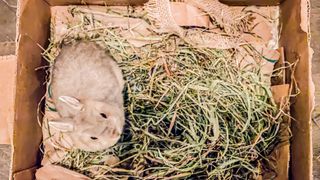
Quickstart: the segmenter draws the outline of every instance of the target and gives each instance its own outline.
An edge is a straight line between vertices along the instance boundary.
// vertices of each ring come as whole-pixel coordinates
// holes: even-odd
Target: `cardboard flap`
[[[288,177],[289,173],[288,172],[289,169],[288,169],[290,157],[290,145],[288,144],[284,144],[286,145],[281,145],[275,148],[275,150],[269,155],[268,160],[268,165],[274,169],[275,169],[275,172],[268,172],[262,177],[265,179],[284,180],[290,179]]]
[[[34,175],[37,168],[35,167],[31,167],[33,168],[30,168],[17,172],[13,174],[13,179],[16,180],[30,180],[35,179],[35,176]]]
[[[57,165],[48,164],[37,170],[36,175],[36,179],[39,180],[66,180],[64,179],[71,180],[90,180],[90,178],[86,176],[76,172],[62,167]]]
[[[70,5],[107,5],[141,5],[149,0],[44,0],[52,6]]]
[[[178,2],[172,2],[170,3],[172,15],[174,19],[179,26],[191,26],[204,27],[209,28],[210,22],[209,16],[207,15],[198,8],[194,6],[190,5],[186,3]]]
[[[296,179],[303,179],[307,180],[312,179],[312,159],[311,122],[311,113],[313,106],[313,98],[314,98],[312,81],[311,76],[311,60],[312,54],[310,50],[309,24],[310,4],[309,0],[287,0],[280,5],[281,9],[281,15],[282,25],[282,31],[280,41],[281,46],[285,47],[285,57],[288,62],[294,63],[298,61],[295,71],[294,76],[300,90],[300,94],[294,98],[294,102],[291,108],[291,116],[295,119],[292,123],[292,134],[293,134],[291,146],[291,154],[290,175]]]
[[[289,93],[289,91],[290,85],[288,84],[282,84],[284,85],[280,85],[272,86],[271,89],[273,96],[274,101],[278,104],[280,104],[284,99],[284,98],[288,97]]]
[[[39,145],[42,139],[40,126],[37,122],[38,115],[38,106],[44,93],[43,83],[45,78],[44,71],[37,71],[35,70],[43,65],[44,61],[41,56],[41,50],[35,42],[27,36],[22,36],[18,42],[19,46],[17,54],[17,66],[16,89],[14,107],[14,114],[15,112],[13,127],[13,163],[12,170],[15,172],[35,166],[38,160]]]
[[[17,14],[18,18],[17,23],[17,68],[16,87],[14,111],[15,115],[13,125],[13,146],[12,173],[16,173],[33,167],[39,164],[40,159],[38,159],[39,147],[42,137],[41,129],[37,122],[38,113],[38,106],[44,94],[44,87],[45,71],[41,70],[37,71],[36,69],[45,65],[45,62],[42,58],[40,46],[45,47],[46,45],[49,33],[50,17],[50,8],[46,2],[37,0],[26,0],[24,1],[18,1],[18,7]],[[22,179],[28,179],[27,177]]]
[[[247,5],[257,5],[264,6],[269,5],[271,6],[278,5],[285,0],[219,0],[220,2],[230,5],[240,6]]]
[[[1,74],[0,79],[0,97],[1,101],[0,102],[0,144],[10,144],[12,139],[13,123],[14,113],[13,108],[14,110],[14,97],[15,93],[16,77],[16,56],[12,55],[8,56],[0,56],[0,70]]]

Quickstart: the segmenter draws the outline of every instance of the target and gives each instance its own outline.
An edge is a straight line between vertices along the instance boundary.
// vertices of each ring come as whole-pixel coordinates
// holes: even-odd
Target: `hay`
[[[265,162],[267,157],[277,144],[288,139],[279,135],[281,123],[288,116],[283,110],[278,108],[272,98],[270,87],[264,80],[259,63],[249,65],[249,71],[239,67],[234,58],[238,50],[234,49],[221,50],[217,49],[198,47],[173,34],[163,34],[158,36],[161,40],[140,48],[133,47],[121,34],[122,28],[106,28],[89,14],[77,11],[73,7],[72,12],[74,16],[82,16],[82,22],[76,26],[70,27],[69,32],[64,36],[62,41],[53,40],[48,49],[43,54],[52,66],[61,43],[69,43],[77,39],[95,41],[108,51],[118,63],[122,70],[126,83],[125,94],[126,126],[120,142],[110,149],[100,152],[87,152],[79,150],[70,150],[59,164],[70,169],[77,171],[95,179],[119,179],[131,177],[142,179],[255,179],[262,175]],[[121,161],[111,166],[106,164],[104,157],[111,155],[118,157]]]

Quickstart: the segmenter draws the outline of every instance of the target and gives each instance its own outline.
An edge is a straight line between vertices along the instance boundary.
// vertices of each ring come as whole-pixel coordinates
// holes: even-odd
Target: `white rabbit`
[[[123,98],[122,92],[124,84],[121,70],[117,64],[103,49],[93,42],[80,41],[70,45],[63,46],[60,53],[55,61],[52,73],[51,90],[52,88],[52,99],[61,118],[49,121],[49,126],[61,132],[72,141],[73,147],[88,151],[97,151],[109,148],[114,145],[118,141],[123,130],[125,119],[124,115]]]

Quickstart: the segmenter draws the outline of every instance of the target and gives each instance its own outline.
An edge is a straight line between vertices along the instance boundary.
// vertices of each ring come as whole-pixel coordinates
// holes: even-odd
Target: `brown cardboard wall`
[[[26,170],[36,165],[39,161],[38,157],[39,147],[42,138],[41,129],[37,122],[37,110],[38,104],[45,91],[44,80],[45,75],[43,71],[36,71],[35,69],[44,65],[45,60],[42,60],[41,49],[38,45],[45,47],[49,33],[50,8],[44,1],[34,0],[26,0],[24,1],[19,1],[18,6],[19,8],[17,14],[18,18],[17,31],[18,42],[17,55],[17,77],[16,90],[14,127],[13,138],[13,153],[12,172],[15,173],[24,170]]]
[[[140,5],[148,1],[149,0],[46,0],[51,6],[66,5],[77,5],[82,4],[99,5]]]
[[[309,51],[309,45],[308,32],[303,31],[301,27],[310,27],[307,21],[302,21],[301,17],[308,18],[308,10],[306,6],[310,2],[307,0],[290,0],[281,4],[281,16],[282,28],[280,45],[285,47],[285,55],[287,61],[292,62],[299,61],[294,75],[300,89],[300,93],[297,97],[293,99],[293,105],[291,108],[291,112],[294,119],[292,122],[292,134],[293,134],[291,146],[290,178],[298,180],[306,180],[312,178],[311,171],[312,171],[311,126],[311,113],[313,97],[311,89],[312,85],[311,80],[311,60],[310,62],[311,55]]]
[[[37,122],[37,108],[41,98],[44,94],[45,89],[44,80],[44,72],[37,72],[35,69],[45,64],[41,57],[41,49],[38,45],[45,47],[49,36],[50,10],[49,5],[56,5],[79,4],[84,0],[20,0],[18,6],[19,6],[18,17],[18,24],[17,75],[17,85],[15,107],[14,130],[13,138],[14,142],[13,149],[14,150],[12,171],[16,174],[16,179],[24,179],[24,173],[27,173],[30,179],[35,166],[40,160],[38,156],[39,146],[42,137],[41,130]],[[308,36],[307,32],[303,31],[300,26],[301,16],[301,2],[307,2],[307,0],[288,0],[281,5],[282,13],[282,29],[281,46],[284,46],[286,51],[286,59],[292,62],[298,58],[300,59],[295,76],[301,90],[301,94],[297,97],[294,105],[292,108],[292,114],[296,120],[293,123],[292,161],[291,175],[292,179],[311,179],[311,162],[310,117],[310,111],[312,107],[312,94],[310,90],[311,85],[310,72],[310,68],[311,64],[310,60]],[[112,0],[108,1],[100,0],[86,0],[92,4],[126,4],[130,3],[139,4],[147,0]]]
[[[264,5],[262,6],[269,5],[278,5],[285,0],[219,0],[220,2],[225,3],[229,5],[236,5],[240,6],[245,5]]]

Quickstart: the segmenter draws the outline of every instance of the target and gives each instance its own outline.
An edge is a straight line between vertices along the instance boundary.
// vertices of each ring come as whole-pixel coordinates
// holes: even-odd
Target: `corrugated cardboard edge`
[[[18,47],[18,42],[17,44],[20,34],[19,36],[19,32],[18,28],[20,25],[20,23],[18,19],[20,16],[20,10],[21,12],[20,5],[22,4],[23,0],[17,0],[16,19],[16,24],[15,28],[16,32],[16,39],[15,49],[16,63],[18,63],[17,55]],[[15,121],[13,118],[13,123],[12,132],[11,137],[12,135],[11,150],[10,168],[9,173],[9,180],[13,180],[14,178],[13,174],[14,160],[14,125]],[[16,88],[15,86],[14,93],[14,101],[15,103],[16,93]],[[14,103],[13,111],[13,115],[15,118],[15,105]],[[17,74],[17,70],[16,68],[16,72]],[[17,82],[17,78],[16,76],[16,80]],[[16,66],[18,66],[17,64]]]
[[[308,39],[308,50],[309,58],[308,60],[310,65],[308,70],[309,82],[309,88],[310,100],[310,104],[311,110],[310,108],[310,113],[311,115],[313,111],[315,106],[315,86],[312,77],[312,60],[314,52],[314,51],[311,47],[311,34],[310,23],[311,7],[310,0],[301,0],[301,14],[300,12],[301,17],[301,21],[300,26],[303,31],[307,33]],[[310,175],[310,179],[313,179],[313,173],[312,175],[313,165],[312,161],[313,153],[313,149],[314,148],[310,147],[310,169],[309,171]],[[309,121],[310,130],[310,134],[312,134],[312,128],[311,119]],[[312,135],[310,137],[310,142],[313,142],[312,137]]]
[[[18,19],[20,16],[20,4],[22,4],[23,0],[17,0],[16,19],[16,27],[15,25],[16,36],[15,43],[16,41],[15,47],[15,51],[16,63],[19,63],[16,61],[18,61],[17,57],[18,43],[17,44],[20,34],[19,36],[19,32],[18,28],[20,25],[20,23]],[[9,176],[9,180],[13,180],[14,179],[13,175],[14,157],[14,134],[13,136],[14,132],[14,118],[13,120],[12,131],[11,138],[12,136],[11,149],[11,156],[10,163]],[[15,86],[14,93],[14,101],[15,103],[16,93],[16,88]],[[15,118],[15,105],[14,103],[13,111],[13,115]],[[16,72],[17,74],[17,70],[16,68]],[[17,77],[16,80],[17,82]],[[18,66],[17,64],[16,66]]]
[[[16,180],[28,180],[35,179],[34,173],[35,174],[37,167],[31,167],[33,168],[26,169],[18,172],[13,175],[13,179]]]
[[[301,10],[300,15],[301,20],[300,24],[301,30],[305,32],[307,34],[308,48],[308,55],[309,55],[308,59],[310,66],[309,64],[308,69],[309,83],[308,81],[309,87],[309,91],[310,97],[309,101],[310,111],[310,115],[311,115],[315,105],[315,87],[314,83],[312,79],[312,60],[314,52],[312,48],[311,47],[311,39],[310,20],[310,15],[311,7],[310,0],[301,0]],[[313,155],[313,149],[314,148],[310,147],[310,154],[309,159],[310,157],[309,165],[310,169],[309,170],[309,174],[310,180],[314,178],[312,173],[313,167],[312,159]],[[312,134],[312,130],[311,117],[309,121],[310,130],[310,134]],[[310,135],[310,142],[312,142],[312,135]]]

